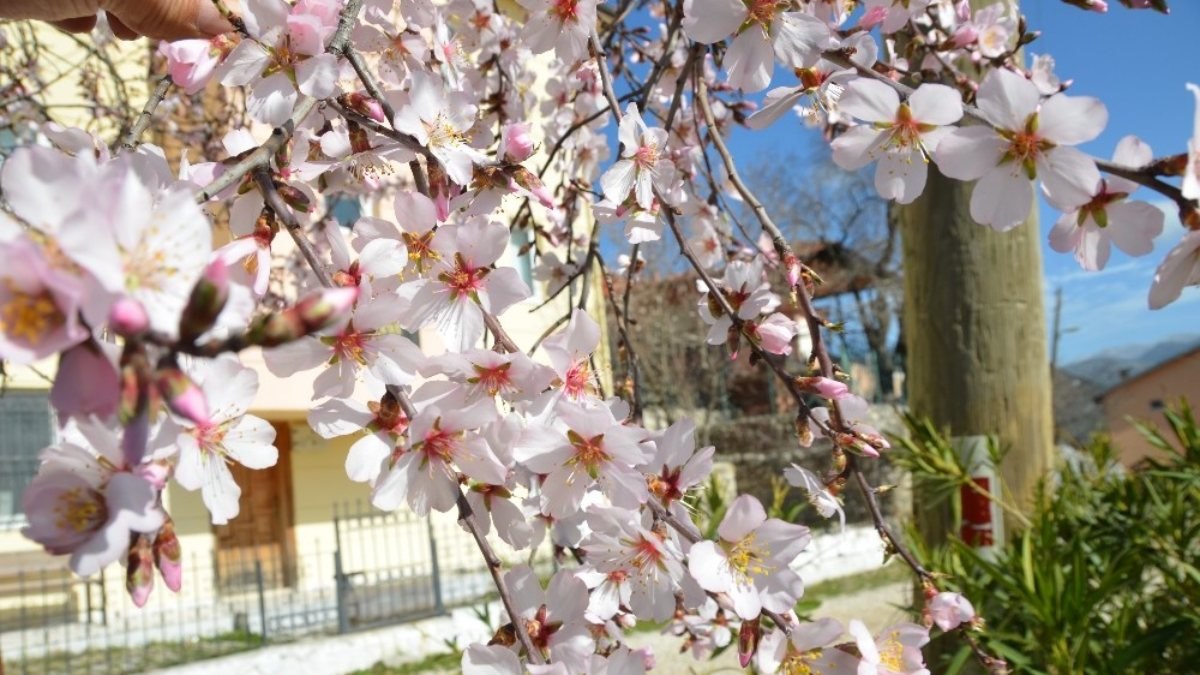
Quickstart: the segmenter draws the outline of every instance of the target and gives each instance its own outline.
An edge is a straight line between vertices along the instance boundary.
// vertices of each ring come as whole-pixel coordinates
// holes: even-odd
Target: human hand
[[[222,16],[211,0],[0,0],[0,18],[45,20],[69,32],[90,32],[96,24],[98,11],[105,11],[114,34],[123,39],[134,39],[142,36],[161,39],[208,38],[234,29]]]

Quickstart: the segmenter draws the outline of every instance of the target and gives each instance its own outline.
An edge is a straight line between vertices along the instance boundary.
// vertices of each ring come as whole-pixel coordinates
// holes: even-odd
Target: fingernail
[[[223,34],[234,30],[233,25],[222,16],[212,0],[199,0],[199,7],[196,25],[200,32],[211,37]]]

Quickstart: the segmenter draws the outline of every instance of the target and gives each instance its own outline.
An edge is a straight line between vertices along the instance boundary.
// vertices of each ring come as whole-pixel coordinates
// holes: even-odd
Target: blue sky
[[[1183,86],[1189,81],[1200,83],[1200,59],[1197,55],[1197,41],[1200,37],[1200,0],[1174,0],[1170,17],[1150,11],[1128,11],[1111,0],[1112,9],[1106,16],[1083,11],[1054,0],[1026,0],[1021,5],[1031,28],[1043,34],[1028,50],[1035,54],[1049,53],[1056,58],[1058,77],[1075,81],[1068,93],[1097,96],[1108,105],[1109,123],[1104,134],[1081,148],[1098,157],[1109,158],[1119,138],[1132,133],[1148,142],[1157,156],[1183,152],[1191,133],[1194,110],[1193,96]],[[1047,314],[1052,313],[1054,289],[1063,287],[1063,326],[1074,330],[1061,337],[1059,362],[1068,363],[1102,350],[1125,345],[1151,343],[1179,333],[1200,333],[1197,317],[1200,288],[1186,289],[1178,302],[1154,313],[1146,307],[1146,296],[1155,268],[1183,231],[1169,201],[1162,206],[1169,212],[1166,229],[1151,256],[1131,259],[1115,249],[1105,271],[1086,274],[1070,255],[1057,254],[1045,245],[1046,234],[1059,214],[1042,205],[1041,218]],[[780,154],[781,145],[800,153],[811,147],[811,133],[793,117],[787,117],[764,131],[735,130],[732,144],[741,167],[749,167]],[[1158,194],[1143,189],[1137,197],[1157,202]],[[772,86],[791,84],[790,80],[777,77]]]

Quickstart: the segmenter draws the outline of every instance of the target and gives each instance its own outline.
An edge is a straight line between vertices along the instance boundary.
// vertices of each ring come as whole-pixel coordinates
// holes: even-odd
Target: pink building
[[[1137,420],[1155,425],[1169,436],[1169,428],[1162,414],[1167,408],[1177,406],[1181,399],[1187,399],[1193,406],[1200,405],[1200,347],[1196,347],[1126,379],[1100,396],[1108,429],[1120,460],[1127,466],[1132,466],[1148,456],[1162,456],[1162,451],[1152,447],[1139,433],[1132,420]]]

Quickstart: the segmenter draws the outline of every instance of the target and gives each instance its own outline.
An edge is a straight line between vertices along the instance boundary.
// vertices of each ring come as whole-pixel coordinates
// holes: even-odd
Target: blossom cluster
[[[698,658],[736,643],[741,662],[765,672],[922,673],[929,629],[972,629],[975,613],[967,599],[929,586],[925,617],[873,633],[860,621],[809,620],[794,613],[805,588],[796,561],[812,540],[808,526],[773,518],[753,495],[733,498],[717,523],[699,523],[688,506],[713,471],[714,447],[698,447],[693,422],[644,427],[636,403],[606,394],[601,328],[580,301],[527,353],[504,333],[536,296],[510,254],[536,256],[532,272],[551,299],[597,275],[633,278],[670,229],[700,276],[695,297],[709,343],[764,358],[792,354],[803,333],[822,328],[817,316],[789,317],[775,288],[806,297],[816,280],[773,235],[752,244],[731,222],[729,200],[746,199],[722,139],[738,124],[761,130],[793,110],[831,139],[833,161],[852,172],[873,165],[877,193],[904,205],[920,198],[932,164],[945,176],[974,182],[969,213],[981,224],[1002,232],[1024,223],[1038,191],[1063,214],[1049,243],[1091,271],[1104,268],[1114,244],[1127,255],[1147,255],[1163,231],[1163,212],[1130,196],[1176,175],[1183,222],[1200,228],[1200,111],[1187,154],[1163,160],[1131,135],[1102,163],[1075,147],[1099,137],[1108,119],[1101,101],[1069,94],[1045,56],[1024,69],[1017,53],[1032,37],[1002,3],[974,11],[964,0],[865,0],[861,13],[842,0],[687,0],[658,22],[657,29],[606,30],[596,0],[526,0],[504,11],[484,0],[396,3],[389,0],[244,0],[234,34],[160,45],[168,73],[186,96],[221,89],[239,92],[249,124],[228,131],[220,155],[170,164],[161,150],[145,143],[119,155],[83,131],[43,125],[37,145],[14,151],[0,169],[0,360],[20,365],[58,356],[51,400],[63,429],[23,498],[27,535],[85,576],[124,559],[131,596],[144,604],[158,572],[169,589],[181,584],[180,546],[161,496],[169,481],[200,493],[215,525],[238,516],[240,492],[228,464],[263,470],[278,461],[274,427],[253,414],[259,375],[240,361],[243,350],[258,349],[273,376],[311,380],[310,426],[324,439],[353,436],[344,469],[383,511],[456,512],[483,540],[492,535],[519,552],[550,544],[579,562],[543,581],[528,566],[506,569],[500,582],[511,631],[463,652],[466,672],[644,672],[654,655],[628,647],[624,634],[638,619],[664,623]],[[797,441],[829,440],[834,472],[794,467],[784,474],[823,518],[845,518],[839,497],[849,463],[878,457],[890,444],[867,420],[867,405],[815,351],[798,359],[812,367],[784,378],[802,405]],[[1200,234],[1192,230],[1161,264],[1149,302],[1162,307],[1200,279]],[[331,194],[352,195],[375,209],[344,227],[326,212]],[[635,247],[614,269],[607,268],[592,220]],[[230,241],[214,244],[214,215],[227,216]],[[743,96],[768,89],[780,73],[795,80],[768,90],[760,107]],[[986,72],[975,87],[955,65],[971,63]],[[613,73],[627,77],[619,97]]]

